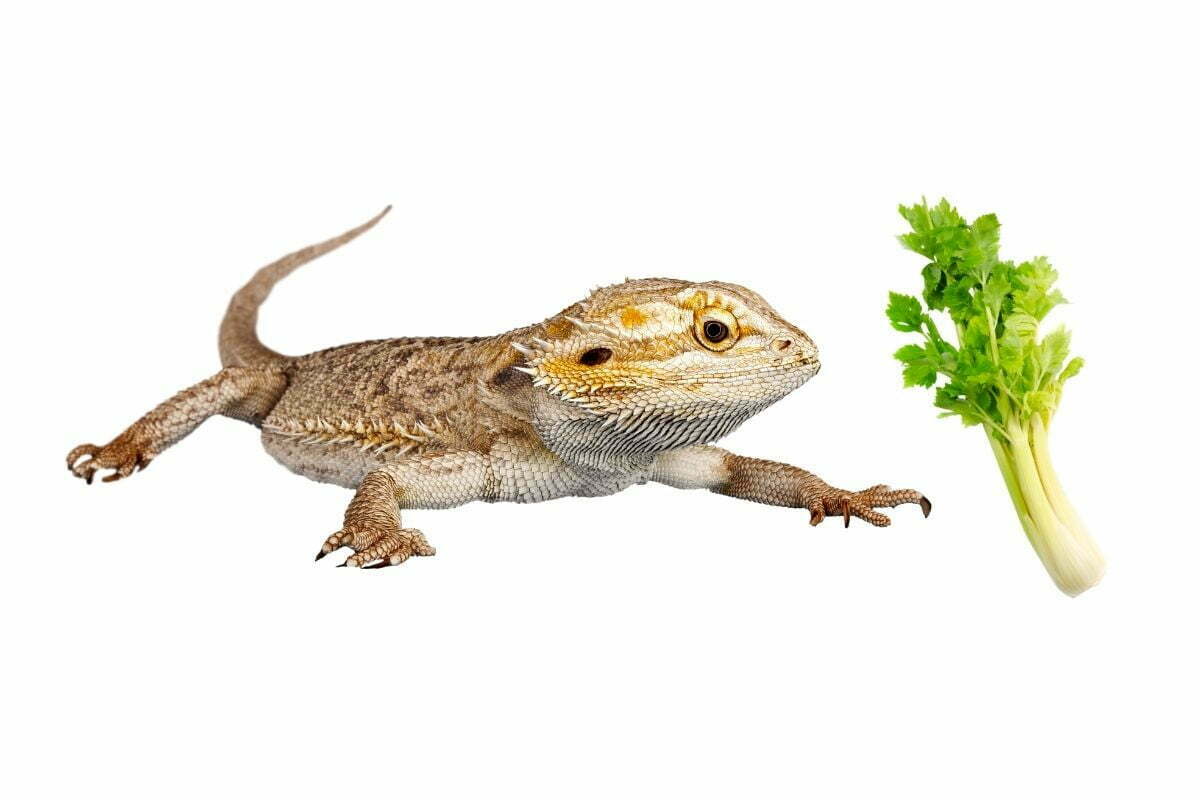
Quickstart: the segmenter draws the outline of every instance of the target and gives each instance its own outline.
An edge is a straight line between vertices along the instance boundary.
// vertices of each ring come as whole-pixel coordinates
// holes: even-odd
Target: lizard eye
[[[703,333],[706,339],[712,343],[719,343],[728,337],[729,333],[728,327],[722,322],[715,320],[710,320],[704,323]]]
[[[739,332],[738,324],[735,317],[725,309],[717,308],[709,308],[697,315],[694,327],[696,337],[703,346],[710,350],[719,352],[727,350],[736,343]]]
[[[612,351],[608,348],[600,347],[586,351],[580,358],[580,363],[586,366],[597,366],[604,363],[610,359],[612,355]]]

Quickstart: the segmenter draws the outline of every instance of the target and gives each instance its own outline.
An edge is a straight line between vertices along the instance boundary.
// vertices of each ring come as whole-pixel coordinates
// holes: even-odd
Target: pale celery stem
[[[1014,471],[1033,524],[1031,542],[1047,570],[1059,588],[1067,594],[1074,595],[1086,589],[1077,575],[1080,558],[1076,550],[1074,537],[1058,518],[1044,492],[1036,463],[1029,442],[1028,433],[1013,419],[1009,419],[1008,428]]]
[[[1096,542],[1090,535],[1080,516],[1068,498],[1059,481],[1050,456],[1048,441],[1048,427],[1040,414],[1035,414],[1030,423],[1032,447],[1043,489],[1055,512],[1074,536],[1086,560],[1081,566],[1085,567],[1080,576],[1087,588],[1098,582],[1104,574],[1106,566],[1104,558]]]
[[[987,438],[995,456],[998,465],[1013,503],[1014,508],[1028,535],[1032,521],[1029,515],[1028,508],[1013,470],[1006,439],[1002,441],[999,437],[985,431]]]

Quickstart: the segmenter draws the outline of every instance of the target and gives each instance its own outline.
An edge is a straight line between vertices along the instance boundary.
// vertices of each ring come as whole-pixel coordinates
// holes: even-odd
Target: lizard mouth
[[[816,357],[808,357],[799,360],[790,366],[788,371],[793,373],[797,379],[796,387],[797,389],[817,374],[821,368],[821,363]]]

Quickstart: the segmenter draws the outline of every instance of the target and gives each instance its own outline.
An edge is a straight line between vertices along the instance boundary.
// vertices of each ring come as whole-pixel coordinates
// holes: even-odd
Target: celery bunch
[[[904,386],[937,387],[934,403],[947,416],[959,416],[966,426],[983,425],[1025,534],[1059,589],[1073,597],[1097,583],[1105,571],[1104,559],[1063,491],[1051,462],[1047,441],[1049,425],[1060,401],[1064,382],[1079,372],[1084,360],[1069,357],[1070,334],[1061,326],[1039,339],[1038,326],[1050,311],[1066,299],[1053,286],[1058,274],[1042,256],[1019,264],[999,260],[999,222],[994,214],[985,215],[968,224],[945,199],[931,208],[926,202],[898,209],[912,229],[898,238],[904,246],[929,260],[922,271],[924,307],[917,297],[892,292],[886,313],[896,331],[920,334],[924,342],[904,345],[894,354],[904,365]],[[954,344],[945,338],[928,312],[945,311],[954,325]]]

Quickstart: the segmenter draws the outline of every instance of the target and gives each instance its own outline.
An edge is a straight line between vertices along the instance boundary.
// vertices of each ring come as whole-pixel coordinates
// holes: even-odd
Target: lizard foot
[[[342,547],[349,547],[355,551],[341,566],[378,568],[398,565],[413,556],[431,556],[436,552],[419,530],[401,527],[397,496],[398,491],[394,478],[384,471],[373,471],[364,478],[346,512],[342,528],[327,538],[316,557],[316,561]]]
[[[355,551],[340,567],[378,568],[399,565],[413,556],[432,556],[436,552],[422,532],[416,529],[389,525],[382,527],[354,524],[348,524],[327,538],[315,559],[319,560],[335,550],[348,546]]]
[[[101,470],[110,469],[112,473],[102,478],[103,482],[111,482],[127,477],[137,470],[145,469],[155,455],[149,451],[149,447],[127,431],[102,448],[92,444],[81,445],[71,450],[67,457],[67,465],[72,474],[91,484],[96,473]]]
[[[831,488],[806,506],[810,513],[810,525],[816,525],[822,522],[827,515],[839,515],[843,517],[845,527],[849,527],[851,517],[857,517],[879,527],[886,527],[892,523],[888,517],[874,510],[878,507],[894,507],[908,503],[919,504],[925,517],[929,516],[933,504],[922,494],[914,490],[894,490],[885,485],[877,485],[858,492],[850,492]]]

